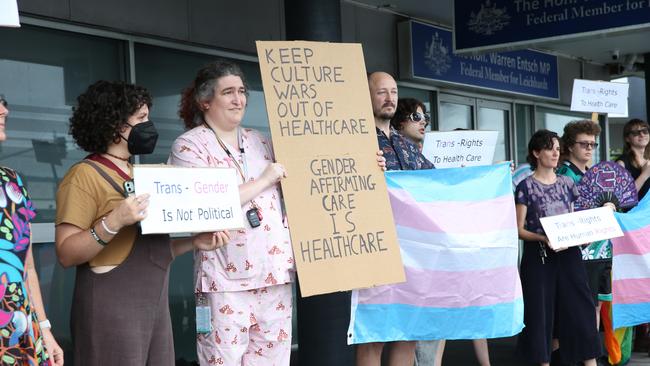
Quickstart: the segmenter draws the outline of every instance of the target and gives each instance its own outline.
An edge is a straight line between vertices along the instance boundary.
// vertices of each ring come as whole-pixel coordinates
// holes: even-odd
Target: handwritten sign
[[[620,83],[575,79],[573,86],[571,109],[573,111],[608,113],[627,115],[628,107],[628,89],[629,85],[625,83]]]
[[[492,164],[498,135],[498,131],[450,131],[446,132],[429,132],[425,135],[425,139],[422,152],[425,157],[434,164],[436,168],[450,168],[474,166],[488,165]]]
[[[19,14],[16,0],[0,0],[0,26],[11,27],[20,27],[19,18]]]
[[[237,179],[235,169],[211,168],[184,168],[159,165],[135,165],[133,170],[136,195],[150,193],[150,203],[147,210],[148,216],[141,222],[142,234],[156,233],[184,233],[205,232],[244,227]]]
[[[315,42],[269,42],[257,41],[257,47],[268,115],[277,160],[286,166],[289,175],[282,185],[290,227],[292,243],[303,296],[307,296],[405,281],[404,274],[384,176],[376,162],[377,141],[362,51],[360,44],[319,43]]]
[[[581,211],[560,215],[546,217],[539,219],[549,240],[551,248],[556,249],[569,247],[622,236],[623,234],[621,229],[613,214],[613,211],[608,207],[602,207],[593,209]]]

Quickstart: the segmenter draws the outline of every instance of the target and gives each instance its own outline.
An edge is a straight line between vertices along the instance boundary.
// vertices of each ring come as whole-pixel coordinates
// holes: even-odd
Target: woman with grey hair
[[[245,228],[231,233],[230,245],[210,251],[195,251],[194,271],[197,312],[197,352],[200,364],[246,365],[250,364],[271,365],[289,365],[291,346],[292,283],[294,278],[294,262],[288,229],[283,218],[279,181],[288,175],[281,164],[275,162],[270,140],[259,131],[240,127],[247,105],[248,91],[243,73],[237,64],[225,61],[216,61],[201,68],[194,81],[183,93],[179,113],[188,130],[173,143],[169,164],[188,167],[234,167],[238,176],[242,209],[245,214]]]

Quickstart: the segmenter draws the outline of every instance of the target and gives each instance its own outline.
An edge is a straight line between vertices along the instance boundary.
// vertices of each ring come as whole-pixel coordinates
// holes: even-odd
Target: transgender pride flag
[[[469,339],[504,337],[519,333],[523,327],[523,300],[517,267],[518,255],[518,238],[509,162],[498,165],[462,168],[387,172],[386,176],[407,282],[354,291],[352,296],[351,319],[348,337],[348,344],[404,340]]]
[[[612,279],[612,303],[613,325],[614,329],[650,322],[650,194],[648,194],[637,206],[627,213],[616,213],[615,215],[624,233],[623,237],[612,239],[613,256]]]

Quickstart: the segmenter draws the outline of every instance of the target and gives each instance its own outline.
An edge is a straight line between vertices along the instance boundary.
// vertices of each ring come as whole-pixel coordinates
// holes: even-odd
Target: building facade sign
[[[524,50],[466,56],[454,54],[452,46],[452,32],[446,29],[412,21],[400,24],[400,50],[408,53],[410,60],[400,63],[407,66],[407,70],[401,69],[402,75],[412,79],[425,80],[454,84],[459,84],[500,91],[554,99],[559,99],[557,56],[530,50]],[[405,47],[401,44],[405,42],[411,46]]]
[[[458,52],[493,50],[520,47],[525,48],[540,42],[562,39],[574,39],[612,31],[650,27],[650,2],[646,0],[603,0],[599,1],[567,0],[454,0],[454,49]]]

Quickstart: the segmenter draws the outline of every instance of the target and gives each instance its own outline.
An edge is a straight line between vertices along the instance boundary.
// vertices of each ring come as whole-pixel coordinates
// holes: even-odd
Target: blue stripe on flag
[[[492,165],[473,167],[400,171],[389,171],[385,173],[387,184],[390,189],[403,189],[408,191],[417,202],[445,201],[478,201],[492,199],[506,195],[512,195],[512,181],[509,162]],[[478,186],[485,189],[474,189]]]
[[[523,328],[523,299],[520,298],[511,303],[472,307],[458,308],[433,308],[399,304],[384,305],[380,304],[359,304],[353,314],[354,328],[349,344],[403,340],[462,339],[474,339],[508,337],[519,333]],[[486,329],[486,324],[492,325],[491,329]]]
[[[613,304],[612,309],[614,330],[623,327],[633,326],[650,322],[650,303],[639,303],[637,304]]]

